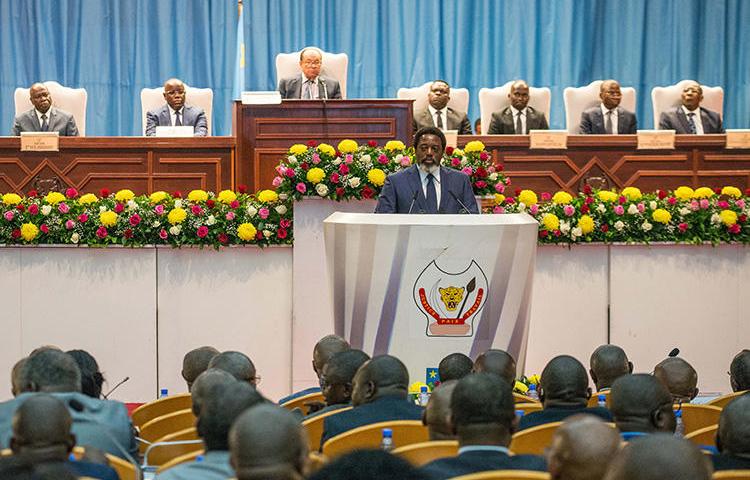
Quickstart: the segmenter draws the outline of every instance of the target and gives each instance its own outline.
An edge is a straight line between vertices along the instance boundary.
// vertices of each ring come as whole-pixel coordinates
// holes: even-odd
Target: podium
[[[528,214],[488,215],[384,215],[335,212],[324,221],[324,231],[329,287],[331,293],[335,332],[348,340],[352,346],[373,355],[389,353],[400,358],[409,368],[411,381],[424,381],[427,367],[437,367],[441,359],[449,353],[461,352],[473,358],[489,348],[499,348],[512,353],[520,367],[524,365],[529,327],[529,313],[536,252],[538,223]]]

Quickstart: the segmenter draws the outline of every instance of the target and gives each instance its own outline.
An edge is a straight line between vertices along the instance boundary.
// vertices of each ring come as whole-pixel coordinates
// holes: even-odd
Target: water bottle
[[[606,408],[606,395],[602,394],[599,394],[597,398],[597,403],[599,407]]]
[[[390,451],[394,449],[392,434],[392,429],[388,428],[382,428],[382,438],[380,448],[384,451]]]
[[[683,437],[685,432],[685,428],[682,416],[682,412],[681,409],[674,412],[676,421],[675,431],[674,435],[678,437]]]
[[[518,420],[520,421],[521,418],[525,415],[525,411],[523,410],[515,410],[515,413]]]
[[[168,395],[168,390],[167,388],[164,388],[160,389],[160,394],[159,398],[166,398]]]
[[[429,391],[427,386],[422,386],[419,394],[418,401],[419,405],[425,407],[429,401],[430,395]]]
[[[539,397],[537,392],[536,385],[532,384],[531,384],[527,393],[527,396],[531,398],[535,401],[539,401]]]

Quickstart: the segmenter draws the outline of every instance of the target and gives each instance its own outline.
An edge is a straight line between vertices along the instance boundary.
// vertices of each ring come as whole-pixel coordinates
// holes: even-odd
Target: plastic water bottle
[[[685,433],[685,428],[682,416],[682,412],[681,409],[674,412],[676,421],[675,431],[674,435],[678,437],[683,437]]]
[[[382,438],[380,448],[384,451],[390,451],[394,449],[392,434],[392,429],[388,428],[382,428]]]
[[[525,415],[525,411],[523,410],[515,410],[515,413],[518,420],[519,420]]]
[[[536,385],[532,384],[531,384],[527,393],[527,396],[531,398],[535,401],[539,401],[539,397],[537,391]]]
[[[427,386],[422,386],[420,389],[418,400],[419,405],[425,407],[429,401],[430,395],[429,391]]]
[[[606,408],[606,395],[602,394],[599,394],[597,398],[597,403],[599,407]]]
[[[159,398],[164,398],[168,396],[168,390],[167,388],[164,388],[160,389],[160,394]]]

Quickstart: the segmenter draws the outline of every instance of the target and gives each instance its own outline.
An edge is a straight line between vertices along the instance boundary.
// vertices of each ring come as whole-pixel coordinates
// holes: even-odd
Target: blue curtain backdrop
[[[750,0],[542,0],[521,2],[496,0],[245,0],[246,90],[275,89],[274,55],[312,45],[349,55],[348,97],[353,98],[393,97],[398,87],[419,85],[431,79],[444,78],[455,86],[471,89],[470,118],[479,117],[478,89],[500,85],[511,79],[525,78],[531,85],[552,87],[551,128],[564,128],[563,89],[610,77],[637,89],[639,126],[653,128],[650,88],[689,78],[725,88],[725,123],[728,128],[750,128]],[[173,75],[196,87],[211,87],[214,91],[214,135],[231,135],[231,101],[236,51],[237,11],[236,0],[0,0],[0,134],[10,131],[14,114],[13,89],[41,80],[56,80],[64,85],[87,88],[89,97],[87,125],[88,135],[139,135],[141,130],[140,88],[158,86]]]

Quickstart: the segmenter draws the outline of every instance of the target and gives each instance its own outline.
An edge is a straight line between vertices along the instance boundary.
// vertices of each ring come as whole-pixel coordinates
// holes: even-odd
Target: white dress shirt
[[[439,209],[441,198],[440,169],[438,166],[432,173],[434,179],[434,183],[436,191],[436,195],[437,205]],[[421,167],[418,167],[423,193],[426,199],[427,193],[427,189],[428,179],[427,177],[428,173],[424,171]]]
[[[442,123],[443,127],[442,130],[448,130],[449,128],[447,124],[447,109],[448,109],[447,105],[440,111],[440,115],[442,119]],[[431,105],[427,105],[430,112],[431,116],[433,120],[433,124],[437,127],[438,125],[437,110]]]
[[[523,110],[519,110],[512,106],[510,106],[513,117],[513,126],[515,132],[515,127],[517,123],[518,117],[520,115],[522,126],[522,131],[524,135],[527,131],[528,133],[527,124],[527,113],[528,109],[524,108]]]
[[[46,113],[42,113],[36,109],[35,110],[39,123],[40,127],[43,125],[42,115],[46,115],[48,125],[49,127],[51,109],[52,108],[48,109]]]
[[[320,92],[319,77],[316,77],[310,85],[311,95],[312,99],[320,99]],[[305,86],[309,79],[303,74],[301,74],[302,82],[301,94],[300,99],[308,99],[305,95],[305,91],[306,87]]]
[[[612,129],[612,134],[618,134],[618,107],[612,109],[611,117]],[[603,122],[606,130],[607,113],[609,112],[609,108],[608,110],[602,102],[600,105],[602,111],[603,117]]]
[[[168,106],[168,107],[170,114],[171,126],[176,126],[176,115],[178,111],[180,112],[182,126],[185,126],[184,110],[184,106],[180,110],[175,110],[170,106]]]
[[[691,111],[683,105],[682,108],[688,120],[688,124],[690,119],[689,114],[694,113],[693,119],[696,127],[696,134],[704,134],[704,131],[702,123],[700,106],[693,111]]]

